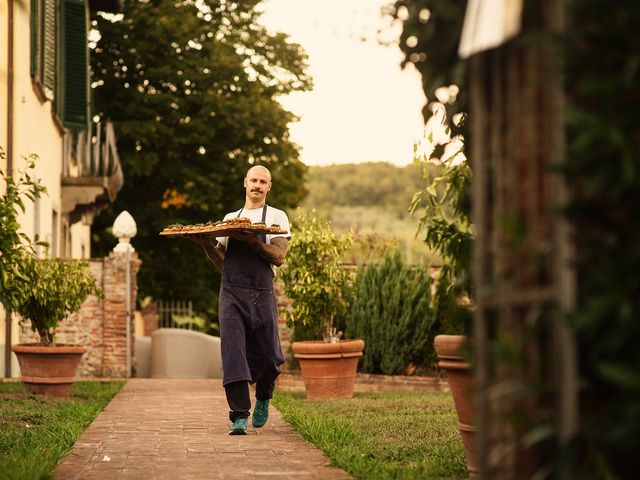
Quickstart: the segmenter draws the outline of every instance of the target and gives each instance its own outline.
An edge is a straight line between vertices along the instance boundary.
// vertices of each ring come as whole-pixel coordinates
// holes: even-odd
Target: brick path
[[[184,480],[197,479],[250,479],[259,478],[282,479],[351,479],[344,471],[332,466],[324,455],[300,436],[282,420],[280,413],[271,406],[269,422],[259,430],[250,426],[247,436],[228,436],[227,406],[220,380],[150,379],[130,379],[127,383],[84,433],[54,472],[54,480],[83,480],[158,479]]]

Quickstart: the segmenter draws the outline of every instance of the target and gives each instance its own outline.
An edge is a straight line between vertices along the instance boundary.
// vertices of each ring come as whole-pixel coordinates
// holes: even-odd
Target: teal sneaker
[[[265,400],[256,400],[252,418],[252,423],[254,427],[259,428],[265,425],[268,419],[269,413],[269,399]]]
[[[233,423],[229,432],[229,435],[246,435],[248,426],[248,419],[244,417],[241,417],[236,419]]]

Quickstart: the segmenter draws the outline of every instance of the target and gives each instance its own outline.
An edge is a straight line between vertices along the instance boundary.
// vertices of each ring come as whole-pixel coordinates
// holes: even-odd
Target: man
[[[279,340],[277,308],[274,290],[275,266],[281,266],[287,251],[290,235],[289,221],[285,212],[266,205],[266,197],[272,186],[270,171],[263,166],[255,166],[249,169],[244,180],[245,194],[245,205],[238,211],[228,213],[223,220],[240,217],[248,217],[253,223],[263,222],[267,225],[277,224],[288,233],[279,235],[256,236],[244,233],[232,233],[230,237],[217,238],[218,242],[214,255],[208,255],[222,269],[222,278],[219,300],[219,311],[223,373],[223,383],[230,410],[229,417],[232,424],[229,435],[246,435],[251,402],[249,391],[249,382],[256,384],[256,399],[252,419],[253,427],[260,428],[267,422],[269,404],[281,365],[284,361]]]

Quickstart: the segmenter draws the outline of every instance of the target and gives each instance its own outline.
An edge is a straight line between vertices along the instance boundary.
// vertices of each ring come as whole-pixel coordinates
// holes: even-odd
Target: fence
[[[155,302],[158,314],[158,328],[183,328],[193,330],[199,330],[193,311],[193,302],[190,300],[159,300]]]

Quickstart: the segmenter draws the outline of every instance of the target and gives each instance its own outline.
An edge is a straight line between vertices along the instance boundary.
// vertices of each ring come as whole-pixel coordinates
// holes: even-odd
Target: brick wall
[[[92,296],[87,299],[79,311],[71,315],[61,322],[56,334],[56,343],[82,345],[88,349],[83,356],[78,373],[78,377],[126,377],[126,254],[111,252],[107,258],[90,260],[90,269],[105,294],[104,301]],[[131,253],[131,322],[130,326],[132,363],[134,356],[134,330],[133,311],[136,305],[137,285],[136,279],[141,263],[136,253]],[[21,329],[20,343],[31,343],[37,341],[37,335],[31,331],[29,322],[24,322]]]

